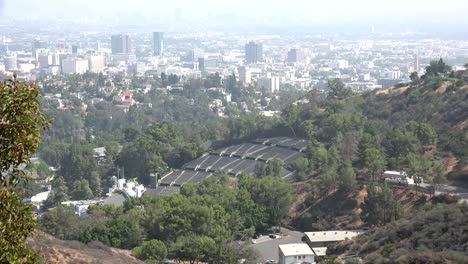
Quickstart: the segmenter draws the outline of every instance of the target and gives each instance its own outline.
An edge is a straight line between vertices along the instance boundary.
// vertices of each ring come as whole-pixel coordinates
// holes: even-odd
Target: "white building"
[[[349,62],[346,60],[334,60],[331,64],[332,67],[336,69],[344,69],[349,68]]]
[[[89,206],[93,205],[97,205],[102,203],[102,201],[98,200],[83,200],[79,201],[71,201],[63,202],[60,204],[68,206],[72,206],[75,212],[78,216],[83,217],[87,216],[87,213]]]
[[[17,57],[15,54],[10,56],[5,56],[4,59],[5,70],[8,71],[14,71],[18,69]]]
[[[393,71],[389,71],[385,73],[385,78],[396,80],[401,78],[402,76],[402,75],[401,71],[395,70],[391,70]]]
[[[37,207],[35,208],[40,208],[41,205],[42,207],[43,202],[45,202],[50,194],[50,191],[45,191],[47,192],[42,192],[35,195],[31,197],[31,203],[34,204],[32,205]]]
[[[82,74],[86,72],[89,68],[88,60],[83,59],[74,57],[70,57],[65,59],[62,61],[62,73],[65,74]]]
[[[414,179],[409,177],[406,172],[390,171],[385,171],[383,176],[385,181],[391,183],[409,185],[414,185],[415,183]]]
[[[351,239],[363,233],[362,231],[348,231],[344,230],[342,231],[332,231],[310,232],[305,232],[306,242],[315,253],[316,256],[322,256],[326,255],[326,249],[329,244],[347,240],[347,239]]]
[[[109,187],[109,193],[108,191],[107,196],[111,196],[111,194],[115,191],[121,191],[128,195],[130,197],[137,198],[141,197],[146,190],[144,186],[133,181],[128,182],[124,179],[117,179],[117,177],[116,176],[112,176],[113,185],[110,189]]]
[[[289,244],[279,245],[279,264],[299,264],[306,263],[315,264],[315,254],[307,244],[303,243],[298,243],[296,244]]]
[[[90,72],[97,73],[103,72],[105,67],[105,58],[104,56],[96,55],[90,55],[87,57],[88,61],[88,68]]]
[[[257,84],[259,88],[262,88],[272,92],[273,93],[274,93],[280,89],[280,79],[277,77],[265,77],[261,78],[258,78],[257,80]]]
[[[239,81],[244,84],[250,84],[252,81],[251,71],[245,67],[239,67],[238,69],[239,77]]]

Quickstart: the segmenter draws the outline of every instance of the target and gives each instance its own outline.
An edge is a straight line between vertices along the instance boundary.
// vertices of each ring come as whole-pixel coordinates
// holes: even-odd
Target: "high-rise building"
[[[62,61],[62,73],[65,74],[82,74],[89,70],[89,65],[88,60],[75,57],[68,57]]]
[[[239,77],[239,81],[244,84],[250,84],[252,82],[251,79],[251,74],[250,70],[245,67],[239,67],[238,70]]]
[[[303,60],[303,55],[301,50],[299,49],[291,49],[288,53],[288,59],[287,57],[288,63],[301,63]]]
[[[52,57],[50,54],[46,53],[41,53],[40,55],[39,53],[38,63],[40,68],[46,68],[53,64]]]
[[[254,42],[249,42],[245,47],[245,55],[246,63],[248,64],[257,63],[263,61],[263,46],[262,44],[258,44]]]
[[[131,52],[131,43],[129,35],[124,35],[121,34],[117,35],[112,35],[111,38],[111,44],[112,54],[130,54]]]
[[[270,93],[274,93],[280,89],[280,79],[277,77],[272,77],[266,76],[268,77],[259,78],[257,79],[257,83],[258,87],[266,90],[272,92]]]
[[[37,57],[37,50],[43,49],[47,49],[48,47],[48,43],[46,41],[42,41],[36,38],[32,44],[32,53],[33,57]]]
[[[14,54],[15,55],[6,56],[5,55],[4,60],[5,70],[8,71],[13,71],[18,70],[17,56]]]
[[[153,35],[153,39],[154,55],[157,56],[163,56],[164,48],[164,33],[162,32],[154,32]]]
[[[72,45],[72,54],[76,54],[74,55],[78,54],[78,49],[79,49],[78,45]]]
[[[205,59],[201,57],[199,58],[198,59],[198,65],[199,71],[204,72],[206,70],[205,65]]]
[[[419,63],[419,54],[416,54],[414,60],[414,70],[415,72],[419,72],[420,68]]]
[[[105,66],[105,57],[100,55],[89,55],[88,57],[87,55],[88,63],[88,67],[89,71],[95,73],[99,73],[103,71]]]
[[[204,58],[204,50],[199,48],[194,48],[196,49],[190,50],[188,51],[185,60],[189,62],[195,62],[199,59],[197,58]]]

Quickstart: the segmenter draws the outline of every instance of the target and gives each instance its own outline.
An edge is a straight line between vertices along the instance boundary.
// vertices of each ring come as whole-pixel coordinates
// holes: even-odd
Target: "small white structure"
[[[287,244],[279,245],[279,264],[299,264],[306,263],[315,264],[315,254],[307,244],[303,243],[298,243],[296,244]]]
[[[390,171],[385,171],[383,176],[385,181],[390,183],[408,185],[414,185],[415,183],[414,179],[408,176],[406,172]]]
[[[124,179],[116,179],[118,178],[114,176],[111,178],[114,184],[110,189],[109,187],[109,193],[108,191],[107,196],[111,196],[112,193],[117,190],[125,192],[128,196],[133,198],[137,198],[141,197],[146,190],[146,188],[141,184],[136,183],[138,182],[130,181],[128,182]]]
[[[363,233],[363,231],[349,231],[343,230],[345,231],[332,231],[310,232],[305,232],[306,242],[312,249],[316,256],[326,256],[327,247],[329,244],[347,240],[347,239],[351,239]]]
[[[99,200],[81,200],[77,201],[71,201],[63,202],[60,204],[68,206],[72,206],[76,214],[81,217],[86,217],[89,206],[94,205],[100,204],[103,202]]]
[[[45,191],[47,192],[42,192],[35,195],[31,197],[31,202],[36,208],[40,208],[40,207],[47,199],[51,191]]]

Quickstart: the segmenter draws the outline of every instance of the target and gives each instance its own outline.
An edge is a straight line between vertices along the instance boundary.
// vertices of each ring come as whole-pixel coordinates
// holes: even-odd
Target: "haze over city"
[[[53,263],[204,264],[281,264],[468,263],[468,37],[468,0],[387,0],[189,0],[0,0],[0,263]]]
[[[260,0],[253,1],[245,0],[230,1],[226,0],[206,0],[192,1],[186,0],[164,1],[138,0],[131,1],[117,0],[104,0],[100,1],[84,0],[2,0],[3,6],[1,13],[3,17],[22,19],[36,19],[52,21],[61,20],[103,20],[110,23],[119,22],[132,24],[153,23],[167,24],[167,19],[175,19],[190,21],[208,17],[221,20],[225,17],[240,19],[263,24],[267,24],[269,19],[293,25],[322,24],[360,24],[365,23],[388,24],[392,23],[401,24],[441,23],[446,24],[467,24],[466,11],[468,7],[468,2],[463,0],[447,0],[442,6],[439,1],[424,1],[420,0],[414,1],[397,0],[391,1],[359,0],[354,1],[342,0],[317,1],[303,0],[278,1]]]

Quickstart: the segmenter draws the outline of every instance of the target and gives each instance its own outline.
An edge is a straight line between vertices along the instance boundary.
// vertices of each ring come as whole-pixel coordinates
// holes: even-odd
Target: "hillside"
[[[382,227],[375,228],[360,236],[353,240],[345,242],[339,245],[334,249],[334,253],[342,258],[348,255],[357,256],[364,259],[364,263],[468,263],[468,223],[466,219],[468,216],[468,205],[464,205],[440,205],[428,210],[423,210],[414,215],[399,220]]]
[[[36,231],[33,237],[29,239],[30,245],[39,252],[43,259],[52,263],[106,263],[110,264],[113,263],[132,264],[145,263],[136,259],[130,255],[130,251],[111,248],[106,246],[99,242],[92,242],[86,245],[77,241],[63,241],[46,234],[40,231]]]
[[[365,224],[360,217],[361,207],[367,194],[367,189],[365,185],[361,187],[353,193],[345,193],[337,191],[324,195],[309,185],[302,183],[295,183],[294,187],[296,199],[290,211],[288,220],[290,225],[302,231],[306,231],[354,229],[360,229],[365,228]],[[395,188],[393,191],[394,198],[400,203],[403,214],[410,214],[436,199],[430,197],[429,195],[402,188]]]
[[[346,94],[346,90],[339,80],[330,82],[329,87],[330,91],[326,98],[309,98],[309,103],[286,109],[283,113],[284,118],[296,120],[292,125],[296,131],[311,139],[314,145],[306,151],[308,160],[297,165],[298,171],[303,173],[298,182],[294,184],[296,198],[289,215],[288,223],[302,231],[335,229],[366,228],[360,217],[361,206],[367,194],[365,186],[372,177],[379,177],[384,170],[401,170],[424,176],[425,183],[436,185],[446,183],[445,174],[449,180],[448,184],[454,186],[468,185],[468,87],[464,70],[449,77],[431,76],[387,89],[380,89],[360,94]],[[404,214],[409,214],[431,202],[431,197],[412,191],[399,188],[393,190],[393,195],[398,202]],[[348,187],[351,183],[354,187]]]
[[[369,120],[378,121],[383,121],[392,126],[399,126],[411,121],[426,122],[432,125],[438,134],[438,140],[426,154],[426,156],[443,160],[449,173],[449,178],[456,180],[468,181],[468,162],[467,158],[468,146],[468,87],[466,83],[468,76],[464,71],[460,71],[451,78],[433,77],[387,89],[377,90],[363,95],[362,99],[366,103],[362,104],[363,113]]]

